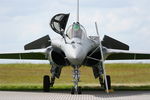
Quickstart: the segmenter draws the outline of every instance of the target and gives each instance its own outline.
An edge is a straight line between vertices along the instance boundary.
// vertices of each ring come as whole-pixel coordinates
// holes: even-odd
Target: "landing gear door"
[[[63,35],[68,21],[69,15],[70,14],[58,14],[54,16],[51,20],[50,25],[53,30],[54,31],[59,34],[62,35]]]

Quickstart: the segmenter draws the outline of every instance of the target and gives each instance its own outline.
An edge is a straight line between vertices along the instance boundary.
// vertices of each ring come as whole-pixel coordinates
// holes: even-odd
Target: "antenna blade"
[[[77,22],[79,22],[79,0],[77,0]]]

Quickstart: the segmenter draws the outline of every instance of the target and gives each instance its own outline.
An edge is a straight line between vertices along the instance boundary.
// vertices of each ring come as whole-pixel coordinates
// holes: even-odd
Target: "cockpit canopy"
[[[70,39],[73,38],[78,38],[82,39],[86,37],[86,31],[82,25],[81,25],[77,22],[78,23],[73,23],[73,25],[70,25],[66,33],[67,33],[67,35]]]
[[[62,35],[63,35],[64,32],[68,21],[69,15],[70,14],[58,14],[54,16],[51,20],[50,25],[53,30],[54,31],[59,34]]]

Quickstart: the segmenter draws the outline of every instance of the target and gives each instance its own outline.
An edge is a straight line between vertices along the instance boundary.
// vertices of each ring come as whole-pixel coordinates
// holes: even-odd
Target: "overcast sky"
[[[96,35],[95,33],[94,22],[97,20],[101,36],[105,35],[105,34],[117,39],[129,45],[131,51],[141,51],[150,52],[150,11],[149,13],[150,7],[150,0],[80,0],[80,22],[86,29],[88,35]],[[76,0],[0,0],[0,52],[9,52],[22,51],[25,44],[30,42],[43,36],[49,34],[51,38],[59,36],[53,32],[49,26],[49,22],[54,15],[60,13],[70,13],[70,16],[68,25],[72,24],[76,19]]]

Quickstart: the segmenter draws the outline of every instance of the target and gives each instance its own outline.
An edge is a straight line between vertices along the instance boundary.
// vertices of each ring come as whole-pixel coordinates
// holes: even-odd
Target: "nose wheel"
[[[74,87],[72,87],[71,92],[71,94],[75,94],[75,92],[79,93],[77,94],[82,94],[81,87],[79,87],[78,86],[77,91],[76,90]]]
[[[82,88],[78,86],[79,78],[80,80],[80,75],[79,66],[75,66],[73,72],[73,77],[74,87],[72,87],[71,92],[71,94],[76,94],[74,93],[82,94],[81,89]]]

